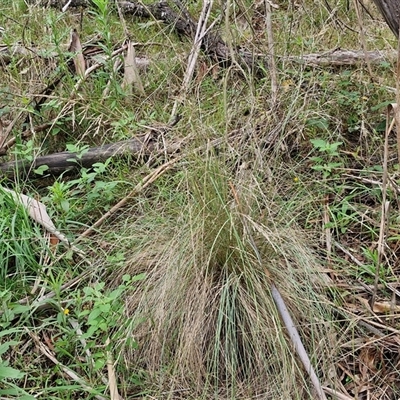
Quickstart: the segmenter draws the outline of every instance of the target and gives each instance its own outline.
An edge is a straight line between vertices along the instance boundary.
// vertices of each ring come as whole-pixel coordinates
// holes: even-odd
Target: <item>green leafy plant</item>
[[[323,178],[327,178],[331,176],[335,170],[343,165],[343,161],[335,161],[340,155],[338,151],[339,146],[341,146],[343,142],[338,142],[330,143],[323,139],[311,139],[310,141],[314,147],[321,155],[319,156],[315,156],[310,158],[315,164],[311,167],[313,170],[322,172]]]
[[[144,279],[146,274],[140,274],[132,277],[127,274],[122,277],[122,282],[115,290],[108,290],[105,285],[105,282],[100,282],[92,286],[85,287],[77,296],[73,303],[74,305],[74,312],[80,325],[86,328],[82,336],[87,342],[87,348],[92,351],[100,345],[104,347],[108,339],[113,333],[113,341],[117,341],[118,332],[121,327],[125,325],[124,308],[124,302],[123,297],[128,290],[136,282]],[[103,351],[93,353],[95,366],[95,370],[104,367],[106,360],[106,353]],[[137,343],[131,338],[126,338],[124,346],[135,347]],[[118,259],[120,262],[120,255]]]

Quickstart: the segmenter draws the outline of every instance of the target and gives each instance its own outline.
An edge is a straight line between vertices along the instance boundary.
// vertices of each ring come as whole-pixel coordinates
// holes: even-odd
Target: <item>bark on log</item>
[[[155,149],[156,145],[154,141],[147,142],[144,138],[139,139],[137,138],[106,145],[89,149],[80,159],[76,153],[66,151],[36,158],[33,162],[22,161],[12,162],[7,162],[0,164],[0,173],[9,178],[28,176],[35,175],[33,170],[41,166],[47,165],[50,168],[44,173],[54,175],[58,175],[66,171],[72,171],[82,167],[88,168],[97,162],[103,162],[111,157],[120,156],[125,154],[129,154],[137,156],[151,154]],[[170,150],[176,150],[176,147]]]
[[[399,37],[399,32],[400,10],[400,0],[373,0],[388,25],[397,38]]]
[[[277,57],[285,62],[290,61],[307,65],[330,66],[358,65],[368,61],[372,64],[379,64],[385,61],[395,61],[397,58],[397,52],[395,51],[386,52],[378,51],[358,51],[337,49],[331,52],[306,54],[299,56]]]

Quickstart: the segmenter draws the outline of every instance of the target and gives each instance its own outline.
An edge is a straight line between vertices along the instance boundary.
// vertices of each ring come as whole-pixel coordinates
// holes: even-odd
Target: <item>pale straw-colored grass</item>
[[[305,398],[310,394],[307,373],[302,369],[270,294],[270,279],[274,280],[284,297],[310,356],[323,383],[335,345],[330,323],[329,310],[323,299],[323,282],[319,261],[313,252],[304,232],[288,224],[283,212],[276,212],[278,205],[262,191],[259,185],[248,186],[241,180],[239,196],[243,206],[241,213],[230,190],[228,172],[224,164],[212,157],[205,161],[195,160],[177,186],[181,189],[179,205],[172,199],[155,220],[149,213],[131,221],[132,240],[137,244],[132,247],[129,261],[116,275],[146,273],[148,277],[138,285],[136,292],[126,301],[132,328],[130,332],[138,341],[139,349],[128,355],[131,368],[144,367],[164,397],[209,398],[213,392],[219,398],[248,398],[267,395],[274,399]],[[242,224],[244,212],[249,220],[264,263],[260,267]],[[142,229],[146,220],[154,222]],[[174,390],[187,389],[178,395]],[[140,325],[135,322],[145,319]]]

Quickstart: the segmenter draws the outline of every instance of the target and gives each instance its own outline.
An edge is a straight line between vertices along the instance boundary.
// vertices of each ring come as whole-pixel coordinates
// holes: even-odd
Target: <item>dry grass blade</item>
[[[75,71],[78,76],[83,76],[85,75],[86,65],[82,50],[83,50],[82,47],[78,33],[76,29],[74,29],[71,33],[71,40],[70,45],[68,50],[74,54],[73,60],[75,68]]]
[[[144,95],[145,93],[144,89],[139,73],[135,60],[135,51],[133,43],[130,40],[127,45],[127,53],[124,60],[124,76],[122,85],[123,89],[130,93],[132,92],[132,85],[134,85],[140,94]]]
[[[181,98],[176,100],[174,104],[170,119],[172,120],[176,115],[178,108],[178,104],[183,101],[185,97],[189,87],[193,75],[197,60],[200,50],[202,42],[206,33],[207,27],[207,23],[211,12],[213,1],[209,0],[205,0],[203,3],[203,7],[197,26],[196,34],[194,40],[189,56],[187,65],[181,88],[181,92],[180,94]]]
[[[110,392],[110,396],[111,400],[122,400],[122,398],[119,394],[118,389],[115,372],[114,364],[112,354],[110,350],[107,350],[107,363],[108,379]],[[107,347],[110,345],[110,340],[108,337],[104,345]]]
[[[374,290],[369,302],[371,309],[374,309],[374,305],[379,281],[380,267],[383,259],[385,247],[385,242],[386,224],[389,205],[386,199],[387,194],[388,172],[388,167],[389,141],[389,135],[393,128],[394,124],[394,119],[389,125],[390,117],[390,112],[394,105],[390,105],[392,106],[388,106],[387,112],[384,149],[383,169],[382,186],[381,190],[382,192],[381,217],[378,244],[378,256],[376,266],[374,284]]]
[[[53,362],[56,365],[67,375],[73,380],[82,386],[83,389],[89,392],[94,392],[93,388],[88,385],[78,374],[68,367],[65,366],[54,357],[49,348],[42,343],[38,337],[32,332],[27,329],[26,330],[29,335],[34,341],[40,352]],[[98,400],[106,400],[105,397],[98,395],[93,396]]]
[[[268,50],[270,58],[269,57],[271,81],[272,104],[275,104],[277,98],[278,90],[278,85],[277,70],[275,60],[275,51],[273,34],[272,23],[272,8],[271,4],[269,0],[265,0],[266,16],[265,14],[266,24],[266,28],[268,44]]]
[[[330,221],[329,208],[329,196],[326,196],[324,200],[323,219],[323,229],[325,233],[325,242],[327,254],[328,261],[330,262],[330,259],[332,251],[332,234],[331,229],[329,225]]]

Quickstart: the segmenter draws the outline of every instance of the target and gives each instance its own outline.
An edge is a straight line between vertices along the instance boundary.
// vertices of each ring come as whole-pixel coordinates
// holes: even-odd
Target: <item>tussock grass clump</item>
[[[321,281],[318,260],[304,239],[304,234],[287,224],[283,213],[276,213],[277,203],[267,195],[268,191],[259,185],[251,185],[252,178],[246,182],[230,181],[228,167],[211,155],[206,161],[195,160],[177,185],[179,202],[175,203],[173,196],[164,210],[157,209],[158,219],[147,215],[132,222],[134,246],[129,261],[118,274],[147,272],[147,277],[128,301],[132,319],[145,319],[133,332],[138,341],[139,348],[133,355],[131,364],[145,368],[161,390],[166,391],[174,398],[174,391],[183,388],[188,397],[209,396],[213,391],[218,398],[244,396],[268,395],[274,398],[304,398],[308,390],[307,374],[302,369],[278,314],[270,293],[270,279],[274,280],[285,299],[317,369],[323,369],[324,362],[329,360],[334,343],[329,343],[329,323],[328,310],[320,296]],[[262,258],[262,266],[258,261],[243,222],[245,217],[249,225]],[[155,222],[151,227],[146,222],[150,220]]]

